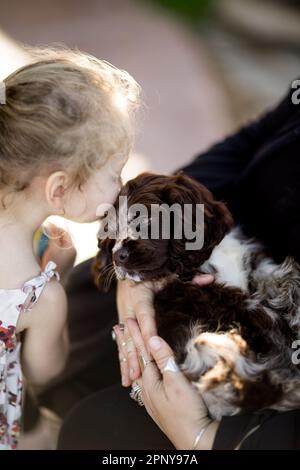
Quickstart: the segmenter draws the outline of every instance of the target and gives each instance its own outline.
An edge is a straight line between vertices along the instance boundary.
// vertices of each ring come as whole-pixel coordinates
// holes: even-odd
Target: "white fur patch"
[[[217,282],[223,283],[228,286],[232,286],[237,287],[244,291],[247,291],[249,274],[249,261],[253,252],[261,251],[261,245],[248,239],[243,240],[240,229],[237,227],[230,231],[214,249],[209,259],[201,266],[201,271],[214,274]]]

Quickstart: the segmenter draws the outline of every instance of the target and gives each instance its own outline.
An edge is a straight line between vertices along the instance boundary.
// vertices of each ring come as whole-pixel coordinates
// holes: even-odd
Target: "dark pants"
[[[64,450],[88,449],[97,450],[161,450],[175,449],[171,443],[154,423],[143,407],[141,407],[129,397],[128,389],[124,389],[118,384],[95,393],[82,401],[67,415],[61,430],[57,449]]]

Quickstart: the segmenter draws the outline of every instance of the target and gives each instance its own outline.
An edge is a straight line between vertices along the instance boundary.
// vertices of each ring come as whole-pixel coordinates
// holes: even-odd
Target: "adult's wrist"
[[[202,417],[197,419],[196,424],[194,421],[193,425],[186,423],[184,427],[180,429],[180,434],[177,435],[177,442],[172,441],[177,450],[197,450],[200,445],[200,441],[197,438],[202,431],[210,426],[213,421],[207,414]]]
[[[203,426],[203,427],[199,429],[199,434],[194,438],[197,439],[197,442],[194,440],[193,450],[211,450],[213,447],[214,442],[218,427],[219,427],[219,422],[208,418],[206,422]],[[199,437],[198,439],[196,438]]]

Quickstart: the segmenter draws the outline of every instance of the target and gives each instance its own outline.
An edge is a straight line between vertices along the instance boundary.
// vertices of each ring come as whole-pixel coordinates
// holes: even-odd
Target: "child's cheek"
[[[118,195],[119,191],[119,187],[117,186],[106,192],[105,193],[97,191],[94,195],[94,197],[90,197],[85,211],[84,218],[83,222],[93,222],[99,218],[99,211],[102,205],[106,208],[104,209],[107,210],[107,205],[113,205]]]
[[[98,197],[96,202],[97,206],[100,204],[114,204],[121,188],[120,187],[119,183],[113,181],[110,185],[106,185],[101,192],[101,194],[98,194]]]
[[[111,204],[113,205],[118,195],[120,188],[118,181],[108,181],[108,179],[100,185],[98,184],[91,184],[85,187],[84,191],[73,193],[68,209],[68,218],[77,222],[86,223],[95,221],[99,216],[99,211],[98,209],[101,204]]]
[[[83,194],[75,193],[76,194],[73,193],[72,197],[68,202],[68,203],[66,207],[66,217],[74,221],[81,221],[80,219],[83,217],[86,212],[88,208],[88,205]]]

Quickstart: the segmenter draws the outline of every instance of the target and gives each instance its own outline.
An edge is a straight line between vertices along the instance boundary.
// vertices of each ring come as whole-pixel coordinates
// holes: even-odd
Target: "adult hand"
[[[155,320],[155,312],[153,306],[153,296],[161,284],[152,282],[142,283],[137,283],[128,280],[118,281],[117,294],[117,305],[120,323],[125,325],[128,318],[137,319],[144,340],[146,344],[149,339],[157,334],[157,330]],[[126,327],[123,332],[118,324],[113,328],[116,334],[119,351],[120,365],[123,386],[128,386],[141,375],[141,370],[135,345],[131,340],[130,335]],[[201,286],[209,284],[214,281],[214,276],[207,274],[202,274],[194,277],[193,282]]]
[[[153,297],[155,289],[154,283],[135,283],[132,281],[124,280],[118,282],[117,293],[117,304],[119,319],[119,324],[114,327],[117,338],[119,352],[121,373],[122,377],[122,383],[125,387],[131,385],[132,381],[139,377],[141,373],[137,352],[135,346],[130,337],[128,329],[126,328],[126,320],[129,318],[137,319],[141,329],[143,336],[146,340],[157,333],[155,321],[155,312],[153,306]],[[120,329],[120,324],[125,325],[125,330]]]
[[[142,377],[136,381],[141,387],[142,399],[148,413],[177,449],[193,449],[196,437],[203,428],[205,430],[195,448],[208,450],[212,448],[217,429],[219,424],[209,418],[207,409],[199,393],[176,367],[172,370],[165,370],[166,364],[175,364],[173,351],[162,338],[155,336],[149,339],[148,344],[154,361],[148,362],[150,358],[140,330],[136,321],[129,319],[126,323],[135,346],[146,362]]]

